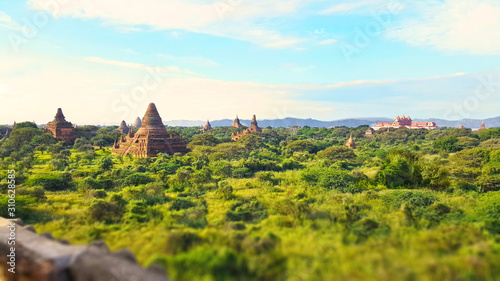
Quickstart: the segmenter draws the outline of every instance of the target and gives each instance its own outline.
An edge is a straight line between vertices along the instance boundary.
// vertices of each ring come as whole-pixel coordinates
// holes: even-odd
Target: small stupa
[[[352,132],[348,141],[345,145],[345,146],[349,148],[356,149],[356,145],[353,139],[352,134]]]
[[[484,121],[482,121],[482,123],[479,129],[477,130],[480,131],[485,130],[486,129]]]

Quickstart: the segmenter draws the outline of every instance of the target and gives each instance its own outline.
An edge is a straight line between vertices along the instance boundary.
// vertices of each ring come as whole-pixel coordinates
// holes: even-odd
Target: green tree
[[[324,159],[326,159],[332,161],[348,161],[356,158],[356,155],[353,150],[344,146],[332,146],[322,151],[318,152],[318,157]]]

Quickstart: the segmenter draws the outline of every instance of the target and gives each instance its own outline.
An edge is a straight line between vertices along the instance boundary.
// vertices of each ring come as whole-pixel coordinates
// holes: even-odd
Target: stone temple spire
[[[212,128],[212,127],[208,119],[205,125],[202,129],[199,130],[205,132],[213,129]]]
[[[127,126],[125,121],[123,120],[120,125],[116,130],[119,131],[124,134],[128,134],[129,132],[129,127]]]
[[[243,127],[243,126],[240,121],[238,117],[238,115],[237,115],[232,125],[230,126],[233,127],[239,128]]]
[[[258,126],[256,119],[256,115],[253,115],[252,121],[251,122],[251,126]]]
[[[133,125],[134,127],[139,128],[142,126],[142,122],[140,118],[141,117],[137,117]]]
[[[64,114],[63,113],[61,108],[59,108],[58,107],[57,112],[54,118],[56,122],[57,121],[66,121],[65,118]]]

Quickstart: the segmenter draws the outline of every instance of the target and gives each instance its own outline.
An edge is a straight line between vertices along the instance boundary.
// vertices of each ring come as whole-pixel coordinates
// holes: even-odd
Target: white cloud
[[[97,57],[87,57],[83,60],[90,62],[105,64],[121,67],[130,68],[147,71],[164,72],[172,72],[176,73],[193,75],[197,75],[197,74],[188,70],[182,70],[176,66],[158,67],[160,66],[154,67],[148,66],[143,64],[128,62],[112,60],[105,59]]]
[[[345,1],[343,2],[335,1],[335,4],[319,12],[319,14],[325,15],[342,14],[356,14],[363,13],[374,14],[380,12],[381,10],[394,9],[401,9],[401,2],[397,0],[389,0],[391,1],[383,0],[359,0],[357,1]]]
[[[428,1],[419,2],[417,5],[413,6],[407,17],[397,24],[389,28],[387,32],[387,37],[397,40],[402,41],[415,46],[429,46],[444,51],[455,51],[476,54],[500,54],[500,29],[500,2],[497,0],[479,0],[475,1],[453,0],[445,0],[444,2]]]
[[[212,67],[214,66],[218,66],[220,65],[216,62],[212,60],[201,57],[183,57],[175,56],[167,54],[158,54],[158,56],[167,60],[175,62],[185,63],[200,66],[208,66]]]
[[[298,73],[304,72],[315,68],[316,67],[311,65],[307,66],[302,66],[295,64],[287,64],[279,67],[278,69],[283,69],[287,70],[291,72]]]
[[[4,12],[2,11],[0,11],[0,28],[3,28],[11,30],[29,33],[32,33],[32,31],[28,28],[19,24],[16,22],[8,15]]]
[[[319,40],[318,45],[329,45],[333,44],[337,42],[337,40],[333,39],[327,39],[325,40],[320,41]]]
[[[90,0],[82,0],[78,1],[71,1],[59,7],[55,16],[67,16],[88,19],[100,19],[109,24],[121,25],[130,28],[138,26],[148,26],[156,30],[184,30],[247,41],[269,48],[281,48],[294,47],[304,39],[283,35],[275,30],[266,28],[262,23],[263,20],[270,20],[281,16],[292,15],[314,0],[267,1],[263,0],[244,1],[224,0],[214,1],[182,0],[102,0],[98,1]],[[33,8],[52,12],[46,4],[46,0],[29,0]]]

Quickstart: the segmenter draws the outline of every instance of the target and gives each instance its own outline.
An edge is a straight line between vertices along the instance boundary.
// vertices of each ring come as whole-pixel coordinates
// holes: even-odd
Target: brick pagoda
[[[124,120],[123,120],[120,125],[116,130],[122,133],[123,134],[128,134],[129,132],[129,128]]]
[[[65,120],[65,117],[63,113],[61,108],[58,108],[54,120],[48,123],[45,128],[44,131],[51,134],[55,138],[72,143],[73,143],[75,139],[75,135],[74,128],[72,123]]]
[[[243,127],[243,125],[241,124],[239,119],[237,115],[236,118],[237,119],[235,119],[233,124],[230,126],[233,127],[238,128],[238,129]]]
[[[201,129],[200,130],[200,131],[205,132],[213,129],[212,128],[212,127],[208,119],[207,122],[203,128]]]
[[[183,139],[172,135],[168,133],[165,127],[154,103],[150,103],[144,116],[142,122],[140,129],[135,134],[131,129],[127,136],[122,137],[119,141],[115,143],[112,149],[113,154],[125,156],[125,155],[130,154],[138,158],[156,157],[160,153],[166,153],[172,155],[176,153],[180,153],[184,154],[189,152]]]
[[[254,133],[261,133],[262,131],[262,130],[258,125],[256,119],[256,115],[253,115],[253,120],[252,118],[251,126],[246,129],[240,133],[237,134],[233,133],[232,134],[232,139],[235,141],[242,137],[242,136]]]

